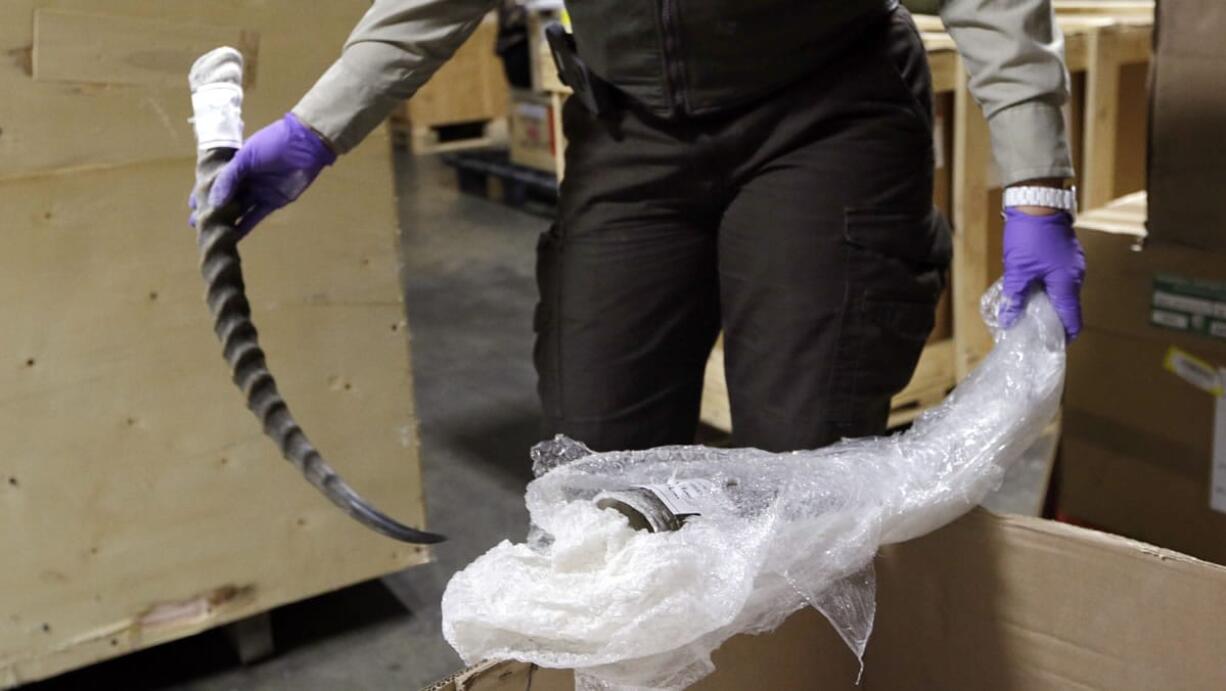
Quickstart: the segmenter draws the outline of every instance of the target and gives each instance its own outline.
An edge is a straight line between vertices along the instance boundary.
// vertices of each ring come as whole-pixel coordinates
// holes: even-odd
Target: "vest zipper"
[[[684,66],[681,56],[680,38],[675,6],[678,0],[662,0],[662,21],[664,29],[664,54],[665,68],[671,105],[675,112],[680,113],[688,112],[688,99],[685,92],[685,75]]]

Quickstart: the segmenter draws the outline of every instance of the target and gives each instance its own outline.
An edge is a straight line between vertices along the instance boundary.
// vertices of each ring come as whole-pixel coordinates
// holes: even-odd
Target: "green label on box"
[[[1176,330],[1193,332],[1226,340],[1226,282],[1191,279],[1170,274],[1157,274],[1154,279],[1151,306],[1150,322],[1155,325]]]

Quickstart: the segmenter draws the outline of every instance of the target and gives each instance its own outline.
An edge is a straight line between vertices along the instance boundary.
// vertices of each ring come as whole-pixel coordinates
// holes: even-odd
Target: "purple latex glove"
[[[335,162],[336,154],[312,131],[291,114],[286,114],[282,119],[262,129],[249,138],[219,174],[209,194],[209,206],[218,207],[236,200],[240,213],[236,228],[242,237],[271,213],[297,199],[317,177],[323,168]],[[188,206],[194,211],[198,204],[193,193]],[[194,212],[188,222],[194,227],[197,219]]]
[[[1086,269],[1085,256],[1073,230],[1072,217],[1066,212],[1043,215],[1031,215],[1019,210],[1011,208],[1006,210],[1003,242],[1004,260],[1003,293],[1006,301],[1000,312],[1001,325],[1008,329],[1022,314],[1027,294],[1033,284],[1045,291],[1062,322],[1069,340],[1074,340],[1082,328],[1080,293]]]

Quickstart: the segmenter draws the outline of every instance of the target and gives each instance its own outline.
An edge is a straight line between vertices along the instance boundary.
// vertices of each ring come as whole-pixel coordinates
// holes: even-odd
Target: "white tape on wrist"
[[[219,148],[240,148],[243,142],[243,122],[241,116],[243,90],[239,85],[227,83],[215,83],[199,87],[192,94],[192,100],[194,116],[192,120],[195,130],[199,150],[204,151]]]

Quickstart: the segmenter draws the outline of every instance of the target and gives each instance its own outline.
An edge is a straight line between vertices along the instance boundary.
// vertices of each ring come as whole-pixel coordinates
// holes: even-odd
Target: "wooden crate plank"
[[[552,130],[552,137],[555,144],[553,149],[554,165],[554,172],[560,184],[565,172],[565,155],[566,141],[563,126],[563,107],[568,97],[566,93],[559,91],[549,91],[551,115],[550,122]]]
[[[1082,202],[1088,209],[1100,206],[1114,198],[1114,183],[1116,124],[1120,117],[1120,79],[1119,32],[1113,27],[1104,27],[1090,34],[1088,48],[1088,66],[1086,81],[1086,101],[1093,106],[1086,110],[1084,147],[1087,155],[1078,179],[1082,190]]]
[[[570,92],[569,87],[562,83],[545,34],[545,29],[549,24],[561,21],[561,13],[556,10],[538,8],[529,11],[527,26],[529,45],[529,56],[531,64],[531,82],[532,90],[540,92]]]
[[[406,138],[413,153],[417,155],[429,155],[496,146],[506,146],[509,139],[509,124],[505,117],[483,123],[480,135],[442,140],[438,129],[430,127],[416,127],[408,128],[409,122],[394,122],[390,123],[394,136]]]
[[[961,380],[991,347],[992,341],[979,315],[979,298],[992,282],[989,267],[989,227],[992,210],[989,195],[992,184],[987,174],[992,165],[990,138],[987,124],[977,104],[965,87],[967,77],[964,64],[960,60],[958,65],[960,88],[956,91],[954,109],[954,254],[952,271],[955,355],[956,377]]]
[[[957,64],[958,60],[957,53],[951,49],[930,49],[927,54],[933,83],[933,91],[937,94],[954,91],[957,86]]]
[[[1089,32],[1085,30],[1071,30],[1062,24],[1065,31],[1065,61],[1067,69],[1071,72],[1081,72],[1085,71],[1088,61]]]
[[[1120,62],[1125,64],[1148,63],[1152,54],[1153,28],[1152,21],[1148,23],[1124,24],[1118,25],[1116,29],[1118,33],[1117,44]]]
[[[255,59],[258,39],[239,28],[107,14],[68,12],[44,8],[35,11],[32,61],[33,79],[44,82],[77,82],[112,85],[129,85],[184,89],[184,75],[198,56],[219,46],[247,47],[244,78],[248,85],[254,82],[258,64]]]
[[[0,183],[0,204],[10,220],[4,234],[10,250],[0,255],[0,309],[7,317],[0,339],[0,458],[4,458],[0,496],[0,548],[9,556],[0,578],[0,687],[31,680],[243,618],[276,606],[428,560],[427,550],[389,541],[356,524],[303,481],[266,440],[230,382],[204,307],[193,236],[185,224],[184,198],[194,174],[188,161],[167,161],[85,173],[24,178]],[[359,491],[403,521],[421,525],[424,516],[399,269],[391,165],[386,134],[380,132],[324,177],[296,204],[276,214],[242,246],[253,308],[274,370],[300,421],[329,459]]]
[[[729,396],[725,374],[725,363],[723,345],[723,335],[721,334],[707,362],[704,377],[704,387],[701,400],[700,419],[702,423],[728,433],[732,428]]]
[[[1155,5],[1154,0],[1053,0],[1052,4],[1057,15],[1064,16],[1086,15],[1097,16],[1108,16],[1114,18],[1133,17],[1152,18]]]
[[[1131,235],[1144,234],[1144,229],[1147,218],[1147,192],[1140,191],[1113,201],[1107,206],[1089,210],[1079,216],[1077,220],[1078,227],[1097,231],[1125,233]]]
[[[252,73],[259,76],[245,96],[244,113],[248,134],[284,115],[337,57],[346,35],[369,5],[359,1],[290,0],[150,3],[146,0],[56,0],[52,9],[44,0],[6,0],[0,4],[0,162],[0,181],[28,176],[114,167],[167,159],[191,160],[194,148],[185,72],[175,84],[167,71],[161,84],[159,61],[180,65],[187,51],[171,48],[146,53],[145,34],[110,30],[106,50],[98,53],[110,64],[132,59],[147,67],[123,68],[124,79],[145,81],[139,84],[102,84],[34,78],[35,13],[106,15],[111,26],[146,21],[173,27],[225,27],[228,37],[237,28],[249,54],[257,36],[259,56]],[[299,15],[311,16],[307,23],[292,20]],[[54,60],[46,69],[64,70]],[[77,62],[75,77],[86,67]],[[121,37],[137,45],[117,43]]]
[[[496,13],[491,12],[480,22],[472,35],[407,103],[407,117],[415,129],[458,123],[495,120],[508,115],[509,91],[501,61],[494,51],[498,28]]]
[[[903,391],[894,397],[892,405],[896,408],[919,403],[926,406],[940,401],[954,383],[954,342],[950,339],[930,343],[925,347],[911,380]]]
[[[1090,35],[1086,76],[1086,99],[1088,106],[1084,115],[1084,160],[1079,177],[1083,206],[1088,209],[1101,206],[1121,195],[1144,187],[1145,181],[1148,112],[1146,80],[1151,28],[1113,25],[1102,28]]]

